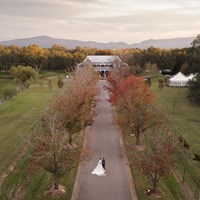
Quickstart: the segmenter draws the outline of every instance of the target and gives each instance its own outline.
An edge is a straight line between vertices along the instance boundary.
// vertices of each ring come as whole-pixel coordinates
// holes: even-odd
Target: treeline
[[[170,69],[172,74],[176,73],[180,71],[186,74],[200,72],[200,48],[194,45],[190,48],[176,49],[163,49],[151,47],[143,50],[139,49],[128,49],[108,50],[104,50],[85,47],[77,47],[74,49],[70,49],[57,45],[52,46],[52,48],[42,48],[37,45],[31,45],[26,47],[8,46],[0,46],[0,71],[8,71],[11,66],[16,66],[20,65],[25,66],[31,66],[37,70],[43,69],[50,70],[70,70],[79,63],[83,61],[87,55],[119,55],[122,61],[126,63],[138,73],[145,69],[147,63],[155,64],[159,70]]]

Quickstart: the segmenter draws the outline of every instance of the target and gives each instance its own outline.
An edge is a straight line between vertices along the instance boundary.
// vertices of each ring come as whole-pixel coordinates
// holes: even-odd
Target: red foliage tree
[[[157,185],[161,177],[168,175],[173,165],[174,160],[173,157],[174,152],[176,144],[173,134],[172,135],[170,131],[163,127],[155,127],[144,134],[142,138],[145,145],[145,149],[142,151],[136,151],[133,157],[134,161],[134,162],[138,167],[138,168],[152,183],[152,187],[151,191],[155,194],[157,187]]]
[[[133,75],[132,75],[125,78],[116,83],[116,79],[112,80],[111,78],[111,87],[107,89],[111,92],[109,101],[117,107],[119,123],[123,122],[131,131],[132,134],[135,134],[136,138],[136,145],[140,145],[140,134],[147,130],[149,128],[153,126],[157,123],[155,116],[155,111],[154,113],[153,105],[155,98],[154,94],[145,83],[143,78],[139,78]]]

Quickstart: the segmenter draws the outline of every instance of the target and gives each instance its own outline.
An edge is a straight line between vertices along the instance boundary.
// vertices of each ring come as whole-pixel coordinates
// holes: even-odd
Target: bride
[[[105,176],[105,170],[102,165],[102,159],[100,158],[97,165],[93,171],[90,173],[95,174],[98,176]]]

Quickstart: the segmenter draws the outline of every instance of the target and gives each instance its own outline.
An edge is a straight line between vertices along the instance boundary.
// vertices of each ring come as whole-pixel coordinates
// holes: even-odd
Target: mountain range
[[[139,43],[128,44],[124,42],[112,42],[104,43],[92,41],[86,41],[76,40],[64,39],[54,38],[47,36],[35,36],[37,37],[27,38],[17,39],[5,41],[0,41],[0,45],[7,45],[5,46],[14,45],[22,47],[34,44],[37,44],[43,48],[51,48],[54,44],[61,45],[70,49],[72,49],[78,46],[83,47],[88,47],[102,49],[110,49],[131,48],[136,48],[145,49],[151,46],[159,48],[168,48],[166,49],[173,48],[180,48],[189,47],[191,46],[191,42],[196,38],[194,37],[179,38],[165,39],[151,39],[143,41]]]

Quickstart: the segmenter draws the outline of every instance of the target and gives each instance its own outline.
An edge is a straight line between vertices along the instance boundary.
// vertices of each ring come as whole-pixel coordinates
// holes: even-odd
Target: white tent
[[[176,87],[183,87],[187,86],[188,79],[185,75],[180,72],[178,72],[178,73],[169,79],[169,86]]]
[[[189,76],[187,76],[188,81],[193,79],[196,75],[195,75],[191,73]]]

